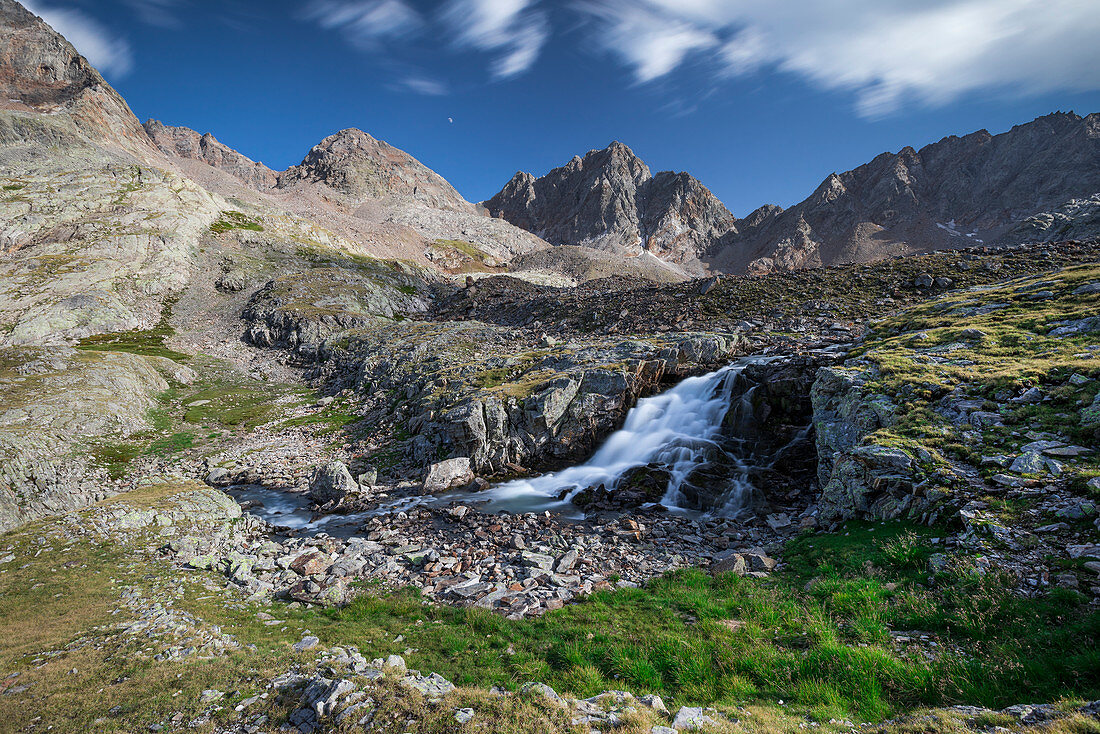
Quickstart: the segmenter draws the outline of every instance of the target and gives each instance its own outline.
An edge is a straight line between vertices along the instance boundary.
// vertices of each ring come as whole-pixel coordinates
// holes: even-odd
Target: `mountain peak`
[[[283,189],[299,183],[321,183],[356,203],[368,199],[402,200],[416,202],[435,208],[472,212],[473,208],[447,181],[407,153],[357,128],[346,128],[325,138],[311,149],[299,165],[290,167],[280,175],[278,186]]]
[[[592,150],[539,178],[518,172],[501,191],[483,204],[493,216],[501,217],[557,245],[579,245],[633,254],[647,251],[677,262],[696,260],[717,235],[729,229],[735,220],[722,203],[704,186],[688,174],[663,173],[655,178],[645,163],[625,144],[615,140],[604,149]]]

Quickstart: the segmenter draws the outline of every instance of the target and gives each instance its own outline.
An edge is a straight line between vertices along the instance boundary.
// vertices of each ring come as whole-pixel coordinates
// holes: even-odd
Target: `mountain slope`
[[[535,233],[555,245],[578,245],[630,254],[646,251],[673,262],[687,262],[699,258],[714,238],[727,230],[735,220],[722,203],[698,181],[687,174],[664,172],[655,175],[625,144],[614,142],[606,148],[575,157],[567,164],[537,178],[528,173],[518,172],[499,193],[483,203],[490,213]]]
[[[156,153],[140,124],[124,100],[76,50],[70,43],[35,15],[13,0],[0,0],[0,109],[15,112],[37,112],[71,117],[84,135],[141,160],[155,157]],[[8,131],[3,136],[9,140],[26,138],[40,133],[23,124],[24,118],[9,119]]]
[[[1100,115],[1079,116],[1072,113],[1054,113],[995,136],[983,130],[961,137],[951,136],[917,150],[907,147],[895,154],[884,153],[861,167],[827,177],[809,198],[785,211],[773,209],[741,222],[718,243],[710,263],[721,270],[758,272],[871,260],[908,253],[960,246],[969,242],[1008,243],[1027,236],[1022,230],[1014,231],[1026,218],[1100,191]]]
[[[279,176],[279,188],[289,188],[298,182],[320,183],[355,200],[371,198],[401,202],[416,202],[438,209],[473,212],[473,207],[442,177],[405,152],[358,129],[346,129],[326,138],[312,148],[300,164],[289,168]]]

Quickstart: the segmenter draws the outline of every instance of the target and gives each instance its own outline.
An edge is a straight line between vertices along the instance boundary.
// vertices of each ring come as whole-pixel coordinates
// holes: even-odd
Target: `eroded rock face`
[[[919,517],[935,509],[948,495],[942,488],[956,479],[947,468],[936,466],[932,452],[920,446],[900,446],[876,442],[875,433],[896,424],[900,408],[885,396],[874,392],[867,386],[876,376],[869,366],[855,367],[831,367],[820,370],[812,390],[818,461],[821,514],[822,520],[851,519],[883,520],[901,517]]]
[[[277,173],[260,163],[253,161],[235,150],[221,143],[210,133],[202,134],[185,127],[166,126],[157,120],[148,120],[142,126],[156,144],[166,155],[197,160],[224,171],[260,191],[273,188],[277,182]]]
[[[122,166],[98,159],[68,162],[61,154],[44,167],[28,160],[26,170],[10,170],[2,179],[18,180],[18,195],[0,203],[0,248],[9,254],[0,263],[0,345],[53,344],[107,332],[149,328],[159,320],[163,301],[183,288],[190,279],[199,241],[219,212],[214,199],[197,186],[166,171],[137,166]],[[82,166],[80,170],[67,169],[66,163]]]
[[[250,323],[245,336],[256,346],[280,346],[290,348],[300,355],[315,358],[325,339],[344,330],[366,328],[380,319],[393,319],[424,312],[432,299],[426,272],[403,263],[362,259],[356,268],[322,267],[281,276],[269,282],[254,294],[243,314],[243,318]]]
[[[83,133],[96,140],[107,143],[147,161],[154,150],[137,120],[122,97],[108,85],[99,73],[68,41],[15,0],[0,0],[0,110],[51,112],[62,110],[70,114]]]
[[[106,470],[97,463],[87,443],[106,436],[121,437],[149,427],[147,415],[158,405],[155,396],[169,386],[149,360],[131,354],[11,348],[0,350],[0,532],[37,517],[79,507],[115,493]]]
[[[608,148],[579,157],[539,178],[526,173],[517,173],[501,192],[484,203],[489,212],[536,234],[554,245],[578,245],[637,254],[646,251],[676,262],[698,259],[713,240],[731,227],[735,219],[718,199],[697,180],[685,173],[660,172],[654,177],[646,165],[625,145],[614,141]]]
[[[474,209],[447,181],[408,154],[357,129],[346,129],[326,138],[308,152],[302,163],[285,170],[279,177],[279,188],[288,188],[299,182],[320,183],[355,200],[378,199],[419,202],[434,208],[472,213]]]

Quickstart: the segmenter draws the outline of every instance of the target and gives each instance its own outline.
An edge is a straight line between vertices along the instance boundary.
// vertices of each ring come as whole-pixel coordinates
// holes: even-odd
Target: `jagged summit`
[[[625,144],[615,141],[604,149],[591,151],[538,178],[523,172],[517,173],[497,195],[483,203],[490,213],[535,233],[554,244],[586,246],[631,254],[647,251],[666,259],[682,262],[698,259],[711,238],[729,229],[735,219],[709,190],[690,175],[662,172],[654,176],[646,164]]]
[[[1023,223],[1036,216],[1065,223],[1066,212],[1085,211],[1069,203],[1100,193],[1100,116],[1058,111],[995,136],[984,129],[962,136],[949,136],[919,149],[907,146],[895,153],[883,153],[851,171],[829,174],[805,200],[787,210],[768,204],[738,221],[712,193],[690,175],[665,172],[655,174],[625,145],[618,142],[578,157],[540,177],[518,172],[498,194],[484,203],[489,211],[556,244],[579,245],[635,254],[645,250],[673,262],[701,261],[720,271],[755,273],[868,260],[970,244],[1015,242],[1046,229]],[[1093,227],[1069,224],[1077,232],[1091,232]]]
[[[1057,112],[994,136],[984,129],[964,136],[949,136],[919,149],[907,146],[895,153],[884,153],[848,172],[830,174],[807,199],[787,210],[761,213],[742,221],[715,246],[712,265],[722,270],[755,272],[874,260],[897,255],[975,244],[1016,242],[1027,235],[1020,225],[1030,217],[1059,209],[1070,201],[1100,192],[1100,113],[1082,117],[1072,112]]]

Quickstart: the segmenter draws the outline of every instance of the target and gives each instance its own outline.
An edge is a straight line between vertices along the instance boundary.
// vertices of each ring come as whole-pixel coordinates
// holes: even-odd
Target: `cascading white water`
[[[772,361],[773,357],[753,357],[705,375],[687,378],[665,393],[640,400],[627,416],[623,428],[610,436],[603,445],[586,463],[535,478],[509,482],[479,494],[487,500],[486,510],[522,512],[547,509],[562,511],[579,491],[602,485],[611,489],[628,470],[656,463],[672,477],[662,504],[674,509],[684,506],[681,486],[690,473],[708,461],[708,457],[721,448],[718,444],[724,421],[731,407],[731,392],[738,376],[747,366]],[[742,510],[751,490],[746,476],[731,476],[729,488],[712,511],[717,514],[732,515]],[[737,419],[743,421],[751,417],[751,405],[747,411],[739,404]],[[751,394],[741,394],[739,403],[751,400]],[[730,457],[734,463],[744,461],[738,457]]]

